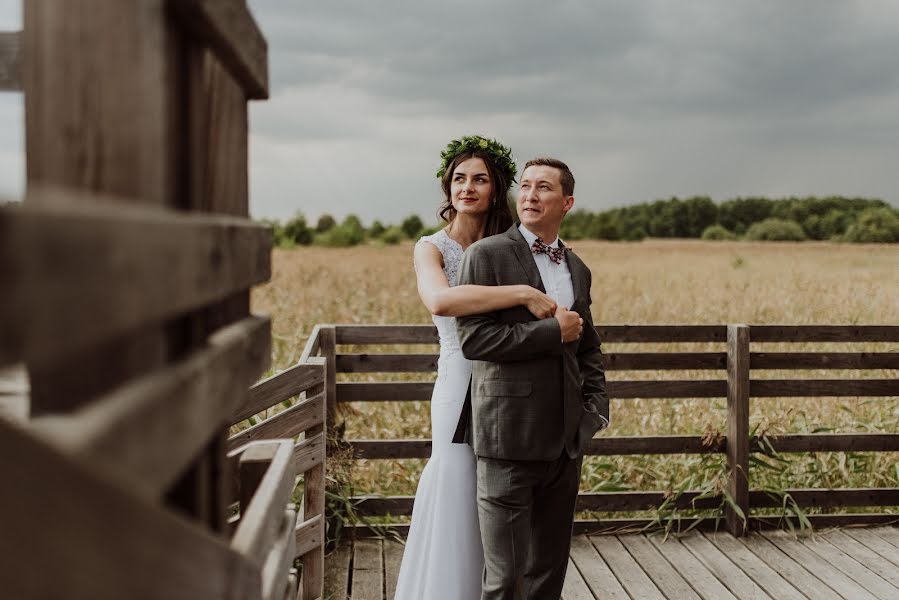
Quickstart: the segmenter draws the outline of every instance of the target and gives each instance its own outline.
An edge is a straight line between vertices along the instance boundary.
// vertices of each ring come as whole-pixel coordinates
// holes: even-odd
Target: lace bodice
[[[458,272],[463,254],[463,250],[460,244],[448,236],[446,231],[442,229],[435,234],[421,237],[416,244],[429,243],[435,246],[443,257],[444,271],[448,282],[451,287],[456,285]],[[454,317],[447,317],[432,315],[432,319],[437,327],[440,340],[441,354],[460,349]]]

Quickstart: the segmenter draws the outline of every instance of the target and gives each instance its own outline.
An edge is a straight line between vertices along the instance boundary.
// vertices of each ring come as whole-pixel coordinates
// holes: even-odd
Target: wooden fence
[[[282,400],[282,390],[314,392],[291,372],[249,388],[270,367],[270,319],[249,314],[249,288],[270,278],[271,230],[248,219],[247,148],[247,101],[267,97],[267,46],[244,0],[29,0],[24,3],[24,31],[0,34],[0,90],[24,90],[27,188],[23,204],[0,208],[0,370],[27,373],[27,388],[19,384],[4,397],[20,400],[27,389],[29,418],[0,418],[0,470],[7,485],[0,497],[4,526],[0,541],[0,587],[9,598],[318,598],[322,596],[323,404],[304,399],[290,414],[306,415],[293,428],[303,439],[266,440],[257,431],[228,440],[229,425]],[[296,473],[305,474],[303,516],[298,525],[293,496]],[[322,384],[325,368],[314,361],[295,370]],[[303,558],[303,590],[292,567],[297,555]]]
[[[727,530],[740,535],[745,527],[770,527],[772,520],[751,511],[779,506],[780,499],[760,490],[748,489],[749,455],[768,448],[780,453],[832,451],[841,452],[876,452],[899,451],[899,434],[894,432],[838,434],[819,433],[786,435],[762,439],[749,436],[749,398],[834,397],[848,396],[899,397],[899,379],[752,379],[751,373],[764,370],[836,369],[867,370],[899,369],[899,352],[770,352],[750,350],[750,342],[761,345],[788,342],[899,342],[899,326],[778,326],[704,325],[700,326],[599,326],[598,333],[605,344],[684,343],[724,343],[726,352],[614,352],[605,354],[604,365],[610,376],[608,391],[612,399],[658,398],[674,400],[684,398],[727,398],[727,431],[713,440],[699,435],[667,435],[612,437],[601,435],[591,442],[587,455],[645,455],[718,453],[726,455],[728,491],[745,520],[728,503],[725,512]],[[339,373],[429,373],[436,370],[437,354],[386,353],[381,350],[362,352],[372,345],[437,344],[436,327],[420,325],[373,326],[335,325],[316,327],[309,344],[328,359],[328,413],[333,415],[339,402],[428,401],[434,385],[430,382],[339,382]],[[899,488],[867,489],[784,489],[800,508],[899,506]],[[578,511],[628,512],[657,509],[669,496],[661,491],[580,493]],[[375,459],[427,458],[430,453],[430,439],[367,440],[348,440],[356,458]],[[399,516],[411,514],[414,497],[358,498],[358,512],[372,516]],[[721,379],[616,380],[614,371],[648,371],[675,372],[688,370],[718,371]],[[847,513],[808,516],[814,526],[897,522],[897,514]],[[610,519],[599,521],[577,521],[574,529],[579,532],[645,527],[651,520]],[[713,509],[723,505],[722,494],[698,499],[699,491],[688,491],[676,497],[677,508]],[[717,527],[714,519],[701,520],[699,527]],[[354,352],[340,351],[349,345]]]

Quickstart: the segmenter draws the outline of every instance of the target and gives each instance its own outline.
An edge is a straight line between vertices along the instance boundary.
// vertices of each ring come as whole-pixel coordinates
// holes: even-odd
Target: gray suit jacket
[[[571,272],[575,302],[571,308],[585,320],[581,340],[562,344],[559,324],[555,318],[537,319],[523,305],[490,313],[456,318],[463,355],[473,361],[472,385],[453,442],[471,442],[475,455],[510,460],[556,460],[565,451],[572,459],[580,455],[593,435],[604,423],[599,414],[608,419],[609,409],[599,338],[594,327],[590,310],[591,272],[577,256],[568,250],[565,255]],[[504,233],[481,240],[467,248],[459,271],[458,284],[495,285],[528,284],[545,292],[531,249],[515,224]]]

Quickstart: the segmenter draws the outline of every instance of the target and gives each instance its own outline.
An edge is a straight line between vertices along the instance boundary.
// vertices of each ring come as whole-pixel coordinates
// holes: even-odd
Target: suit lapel
[[[576,259],[569,248],[564,254],[571,277],[574,299],[574,305],[581,304],[586,305],[587,299],[589,292],[586,288],[586,282],[585,275],[582,270],[580,261]],[[559,243],[561,247],[565,247],[564,243],[560,239]]]
[[[517,222],[507,231],[507,235],[516,242],[513,247],[517,258],[528,279],[530,285],[544,293],[546,292],[545,288],[530,247],[518,228]]]

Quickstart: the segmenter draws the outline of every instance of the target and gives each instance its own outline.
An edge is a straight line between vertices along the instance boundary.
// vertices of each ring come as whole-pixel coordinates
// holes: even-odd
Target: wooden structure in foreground
[[[587,455],[642,455],[720,453],[726,455],[729,504],[720,494],[698,499],[699,491],[687,491],[676,498],[677,508],[715,509],[723,505],[727,531],[740,536],[746,529],[778,527],[778,519],[759,514],[758,509],[777,508],[784,498],[749,487],[750,454],[770,448],[780,453],[831,451],[842,452],[899,452],[899,433],[801,433],[761,439],[749,436],[750,398],[839,397],[899,397],[899,378],[863,378],[865,370],[899,370],[899,352],[770,352],[750,349],[750,344],[813,343],[899,342],[899,326],[748,326],[744,325],[660,326],[597,326],[603,344],[690,343],[721,343],[726,350],[718,352],[608,352],[605,356],[609,395],[614,399],[651,398],[727,398],[727,432],[712,440],[699,435],[616,437],[601,435],[593,440]],[[437,344],[437,328],[427,325],[378,326],[336,325],[316,327],[309,343],[328,359],[328,400],[330,414],[335,414],[339,402],[429,401],[433,382],[346,382],[338,380],[343,373],[429,373],[436,370],[436,354],[387,353],[383,349],[392,345]],[[899,488],[871,488],[863,489],[784,489],[800,508],[899,507]],[[578,511],[629,512],[656,509],[669,498],[665,490],[659,491],[580,493]],[[370,460],[424,458],[430,454],[430,439],[364,440],[347,440],[356,457]],[[814,527],[896,523],[897,514],[834,512],[808,516]],[[412,514],[413,496],[357,499],[360,514],[380,517]],[[766,370],[810,370],[851,370],[858,375],[848,379],[755,379],[751,374]],[[686,370],[720,372],[717,379],[619,380],[615,371],[681,372]],[[640,529],[651,524],[652,520],[629,519],[577,520],[574,531],[581,533]],[[707,529],[721,526],[715,518],[708,518],[695,525]],[[408,526],[397,524],[396,530],[404,534]],[[695,523],[687,520],[680,525],[685,528]]]
[[[250,389],[270,365],[270,322],[249,312],[249,288],[270,278],[271,230],[248,220],[247,149],[247,100],[267,97],[267,44],[243,0],[27,0],[22,32],[0,35],[0,89],[25,91],[27,191],[22,205],[0,208],[0,370],[16,374],[2,394],[9,405],[28,395],[28,412],[5,411],[0,420],[0,469],[6,482],[0,498],[0,590],[8,598],[312,599],[323,596],[324,403],[312,399],[324,380],[324,366],[314,361]],[[230,425],[299,393],[304,397],[291,414],[301,414],[290,435],[227,437]],[[300,518],[293,497],[298,473],[305,478]],[[302,586],[293,562],[302,562]]]
[[[899,530],[891,527],[832,530],[800,538],[781,531],[765,531],[738,538],[723,532],[693,532],[676,538],[639,534],[576,536],[573,541],[561,600],[805,600],[890,600],[899,597]],[[393,540],[359,539],[353,548],[343,547],[330,556],[325,587],[327,596],[336,600],[382,600],[393,600],[403,546]]]

